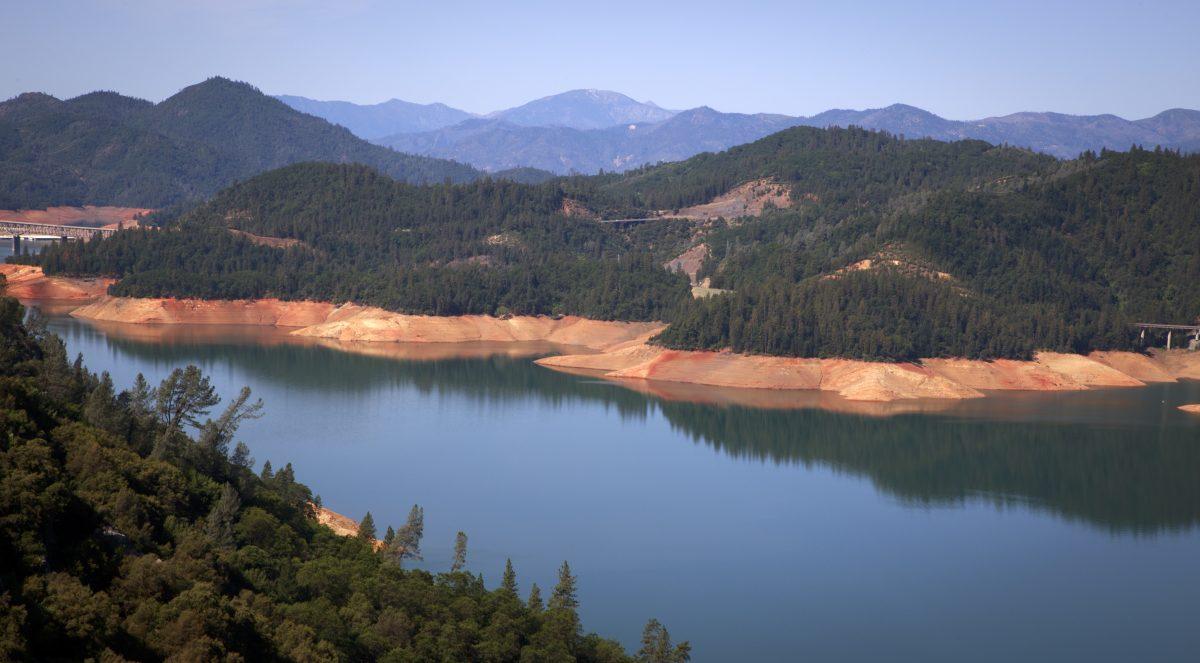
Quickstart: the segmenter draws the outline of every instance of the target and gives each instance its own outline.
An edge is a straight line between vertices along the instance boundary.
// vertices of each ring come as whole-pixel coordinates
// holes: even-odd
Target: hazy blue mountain
[[[807,118],[782,115],[722,113],[706,107],[679,112],[662,121],[630,122],[601,128],[583,129],[564,126],[561,113],[555,115],[548,110],[579,94],[567,93],[501,113],[428,132],[379,138],[376,142],[407,152],[458,160],[489,171],[528,166],[559,173],[621,170],[649,163],[681,160],[705,151],[717,151],[761,138],[790,126],[857,126],[909,137],[950,141],[970,138],[1028,148],[1062,158],[1072,158],[1087,150],[1126,150],[1132,145],[1165,147],[1187,151],[1200,151],[1200,110],[1173,109],[1142,120],[1131,121],[1112,115],[1079,116],[1054,113],[1023,113],[966,121],[949,120],[910,105],[896,104],[884,108],[861,110],[833,109]],[[521,110],[542,104],[545,113]],[[539,118],[546,118],[547,126],[529,126]]]
[[[526,166],[561,174],[577,172],[619,171],[649,163],[680,160],[704,151],[718,151],[757,139],[796,124],[797,119],[779,115],[750,115],[722,113],[704,107],[681,112],[662,122],[620,125],[606,128],[585,130],[565,127],[529,127],[498,119],[474,119],[433,132],[394,135],[377,142],[401,151],[462,161],[488,171],[497,171]]]
[[[832,109],[807,118],[800,118],[800,124],[819,127],[838,126],[845,127],[853,125],[865,128],[886,130],[890,133],[914,137],[927,137],[942,140],[955,140],[963,137],[955,130],[959,123],[942,118],[925,110],[904,104],[894,104],[885,108],[862,110]]]
[[[548,127],[567,127],[577,129],[599,129],[622,125],[663,121],[673,116],[676,112],[661,108],[651,102],[639,102],[625,95],[616,92],[592,89],[579,89],[538,99],[517,107],[488,114],[491,118],[504,120],[514,125]]]
[[[377,104],[361,105],[343,101],[322,101],[294,95],[277,95],[276,98],[299,111],[317,116],[346,128],[359,137],[370,140],[398,133],[407,133],[429,131],[452,125],[475,116],[471,113],[439,103],[420,104],[394,99]]]
[[[1184,151],[1191,152],[1200,151],[1200,111],[1180,108],[1166,110],[1152,117],[1136,121],[1138,125],[1150,129],[1168,141],[1167,143]]]
[[[1200,110],[1172,109],[1150,118],[1132,121],[1109,114],[1085,116],[1046,112],[1023,112],[977,120],[959,121],[948,120],[923,110],[903,104],[896,104],[882,109],[854,110],[832,110],[804,119],[803,124],[820,127],[853,125],[913,137],[927,137],[941,140],[980,139],[993,143],[1025,147],[1062,158],[1072,158],[1087,150],[1098,151],[1102,149],[1125,150],[1135,144],[1147,147],[1160,146],[1189,151],[1200,149]]]

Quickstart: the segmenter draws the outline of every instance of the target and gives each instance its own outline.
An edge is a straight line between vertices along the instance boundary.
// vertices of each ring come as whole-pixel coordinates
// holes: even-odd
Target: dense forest
[[[464,185],[415,186],[399,183],[361,165],[301,164],[267,173],[221,192],[209,203],[165,221],[167,229],[119,233],[106,241],[71,244],[48,251],[39,259],[49,273],[104,273],[123,279],[112,290],[114,295],[222,298],[275,297],[369,304],[403,312],[441,315],[476,314],[573,314],[602,319],[659,320],[688,296],[687,278],[666,273],[649,254],[592,222],[560,217],[561,195],[552,185],[530,186],[491,178]],[[286,238],[295,242],[285,248],[265,245],[255,237]],[[250,235],[229,233],[230,225]]]
[[[367,164],[394,178],[414,182],[468,181],[480,175],[474,168],[449,161],[405,154],[362,141],[343,128],[295,110],[247,85],[219,77],[188,87],[157,105],[111,92],[97,92],[64,101],[44,94],[31,93],[0,103],[0,209],[37,208],[58,205],[114,205],[157,208],[186,200],[199,200],[236,181],[273,168],[304,161],[353,162]]]
[[[275,471],[268,462],[255,474],[249,449],[234,440],[239,425],[260,415],[261,406],[245,388],[214,419],[210,414],[221,401],[198,368],[177,369],[156,388],[139,378],[128,390],[118,391],[107,374],[96,376],[68,358],[62,340],[47,332],[37,315],[23,325],[23,309],[14,299],[0,297],[0,610],[0,658],[5,660],[502,661],[635,661],[673,663],[689,660],[688,643],[673,644],[666,629],[653,618],[646,625],[642,648],[631,658],[614,642],[581,631],[574,577],[566,562],[544,600],[536,584],[522,597],[512,564],[503,569],[498,587],[488,590],[482,576],[464,570],[468,539],[460,532],[452,569],[438,573],[402,567],[404,560],[418,558],[424,514],[415,506],[409,520],[374,544],[375,526],[368,513],[356,538],[340,536],[313,520],[314,497],[288,464]]]
[[[660,340],[671,347],[727,347],[746,352],[902,359],[936,356],[1025,357],[1040,348],[1084,353],[1095,348],[1136,348],[1131,321],[1190,323],[1200,317],[1200,157],[1134,149],[1130,152],[1089,155],[1011,188],[965,187],[935,191],[920,204],[845,218],[831,225],[819,212],[783,211],[758,224],[725,224],[707,237],[713,253],[704,271],[717,287],[732,289],[733,295],[687,304]],[[837,272],[866,258],[884,265],[862,273]]]
[[[110,240],[56,247],[39,258],[49,273],[110,275],[122,279],[111,292],[127,296],[276,297],[361,302],[399,311],[447,315],[461,313],[575,314],[602,319],[659,319],[672,324],[655,342],[682,349],[729,349],[748,353],[900,360],[947,356],[1027,358],[1038,349],[1070,351],[1136,347],[1130,321],[1187,323],[1200,316],[1200,158],[1163,150],[1089,153],[1071,162],[977,141],[908,140],[869,130],[797,127],[732,150],[620,174],[556,179],[534,185],[495,180],[422,186],[399,184],[364,167],[304,164],[273,171],[226,189],[197,209],[159,214],[162,230],[120,233]],[[768,205],[761,215],[726,219],[670,219],[671,214],[752,181],[767,181],[787,192],[788,205]],[[698,275],[728,294],[692,301],[684,277],[661,268],[666,261],[700,244],[708,255]],[[657,213],[664,219],[631,227],[600,225],[587,216],[641,217]],[[273,247],[247,234],[289,240]],[[589,214],[567,213],[581,205]]]

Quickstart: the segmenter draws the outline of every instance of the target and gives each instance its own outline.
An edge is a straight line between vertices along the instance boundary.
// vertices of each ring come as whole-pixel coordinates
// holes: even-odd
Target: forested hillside
[[[686,278],[665,273],[647,252],[592,222],[561,217],[562,194],[554,184],[531,186],[500,180],[486,180],[464,185],[415,186],[398,183],[366,167],[305,163],[265,174],[221,192],[209,203],[169,221],[169,229],[122,233],[107,241],[73,244],[46,252],[40,261],[50,273],[105,273],[123,279],[111,292],[118,295],[235,298],[273,297],[371,304],[398,311],[442,315],[475,314],[574,314],[600,319],[659,320],[688,296]],[[259,236],[297,240],[289,249],[276,248],[230,232],[229,227]]]
[[[687,305],[660,340],[671,347],[732,348],[743,352],[912,359],[924,356],[1025,357],[1038,348],[1087,353],[1091,349],[1136,347],[1131,321],[1188,323],[1200,317],[1200,157],[1160,151],[1135,151],[1086,156],[1011,186],[954,186],[925,197],[917,206],[902,198],[844,214],[825,209],[787,210],[755,224],[723,224],[706,237],[713,254],[705,270],[716,287],[733,289],[733,295]]]
[[[367,302],[399,311],[430,313],[570,313],[605,319],[661,319],[672,324],[657,341],[672,347],[807,356],[837,356],[892,360],[947,356],[1024,358],[1040,348],[1068,351],[1134,347],[1132,320],[1185,323],[1200,317],[1200,157],[1165,151],[1089,154],[1071,162],[977,141],[908,140],[865,130],[797,127],[731,150],[618,175],[562,178],[531,186],[495,181],[420,187],[397,184],[365,168],[303,165],[269,173],[220,193],[212,202],[179,217],[165,216],[169,231],[122,233],[110,240],[55,248],[40,258],[49,273],[103,274],[123,279],[112,292],[131,296],[280,297]],[[684,208],[712,200],[748,182],[764,182],[785,194],[758,214],[734,218],[669,218]],[[697,275],[729,293],[693,302],[683,277],[660,267],[688,249],[706,257]],[[662,218],[630,228],[596,223],[595,217],[654,217]],[[295,241],[290,249],[271,248],[229,229]]]
[[[109,92],[98,92],[64,101],[42,94],[25,94],[0,104],[0,209],[14,209],[86,204],[160,207],[181,201],[207,197],[222,187],[265,170],[303,161],[353,162],[367,164],[397,179],[414,182],[468,181],[478,175],[471,167],[439,159],[404,154],[365,142],[343,128],[294,110],[248,85],[219,77],[188,87],[157,105]]]
[[[88,660],[379,661],[687,661],[689,646],[671,644],[666,630],[654,619],[647,624],[644,648],[632,659],[614,642],[581,631],[574,577],[564,562],[557,583],[543,598],[537,586],[521,587],[511,564],[500,573],[498,587],[488,590],[482,576],[464,570],[465,536],[453,569],[439,573],[401,568],[404,560],[418,557],[424,518],[420,508],[376,550],[366,518],[358,537],[342,537],[314,521],[312,494],[287,463],[275,471],[268,461],[257,474],[248,448],[234,440],[238,426],[258,415],[261,404],[251,401],[248,388],[227,403],[214,420],[209,414],[220,399],[195,367],[177,370],[155,389],[141,380],[119,392],[107,374],[96,376],[68,358],[61,340],[46,332],[35,317],[28,327],[22,325],[23,309],[12,298],[0,297],[0,659],[8,661]]]

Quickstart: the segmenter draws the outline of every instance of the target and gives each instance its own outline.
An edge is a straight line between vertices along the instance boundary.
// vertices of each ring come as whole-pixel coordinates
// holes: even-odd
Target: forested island
[[[47,331],[35,313],[27,325],[17,300],[0,296],[0,591],[0,658],[7,660],[84,660],[411,661],[444,660],[511,661],[637,661],[672,663],[689,660],[688,643],[675,644],[657,620],[647,622],[641,649],[632,658],[615,642],[581,631],[574,577],[566,562],[544,599],[537,585],[521,588],[511,562],[502,572],[499,585],[489,590],[482,576],[465,570],[467,536],[460,533],[453,567],[441,573],[403,567],[404,560],[419,559],[424,514],[416,506],[407,523],[380,536],[368,514],[355,536],[340,536],[314,520],[319,498],[298,480],[290,463],[276,470],[266,461],[257,474],[248,447],[234,440],[239,425],[261,414],[246,388],[213,414],[221,399],[196,367],[178,368],[157,387],[140,379],[119,391],[107,374],[92,375],[79,359],[70,362],[62,340]]]
[[[1128,324],[1135,321],[1191,322],[1200,310],[1200,158],[1163,150],[1091,153],[1069,161],[977,141],[910,140],[867,130],[796,127],[724,152],[618,174],[561,178],[534,185],[487,179],[461,184],[405,185],[364,166],[309,163],[288,166],[228,187],[203,204],[156,214],[157,229],[120,232],[110,239],[54,247],[34,259],[51,275],[94,275],[120,279],[109,291],[118,296],[354,302],[406,314],[575,315],[602,320],[657,320],[670,324],[654,342],[667,347],[788,356],[903,361],[942,357],[1029,359],[1037,349],[1074,353],[1140,347]],[[717,207],[749,182],[775,191],[769,201],[742,200],[743,207]],[[688,276],[665,266],[690,252],[701,260]],[[718,295],[694,300],[688,285],[708,283]],[[650,219],[636,224],[603,220]]]

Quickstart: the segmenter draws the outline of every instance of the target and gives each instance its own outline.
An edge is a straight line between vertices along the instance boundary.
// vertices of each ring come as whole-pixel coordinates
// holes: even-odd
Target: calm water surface
[[[140,371],[156,382],[176,366],[197,363],[227,395],[247,384],[266,401],[267,415],[241,432],[258,461],[289,462],[329,507],[357,518],[370,509],[379,525],[399,525],[414,501],[426,508],[425,567],[447,569],[456,530],[470,535],[470,567],[495,585],[507,555],[514,561],[523,594],[534,581],[547,591],[563,559],[579,574],[584,625],[635,648],[646,617],[659,617],[676,637],[693,641],[696,661],[880,660],[977,661],[1196,661],[1200,649],[1200,420],[1176,411],[1176,404],[1200,401],[1200,382],[1062,395],[1009,396],[960,404],[936,412],[883,417],[816,410],[785,410],[667,400],[590,378],[543,370],[522,357],[488,356],[489,348],[474,348],[474,357],[455,357],[441,349],[373,349],[375,356],[282,342],[278,332],[212,328],[96,327],[59,316],[51,325],[94,371],[107,370],[126,387]]]

